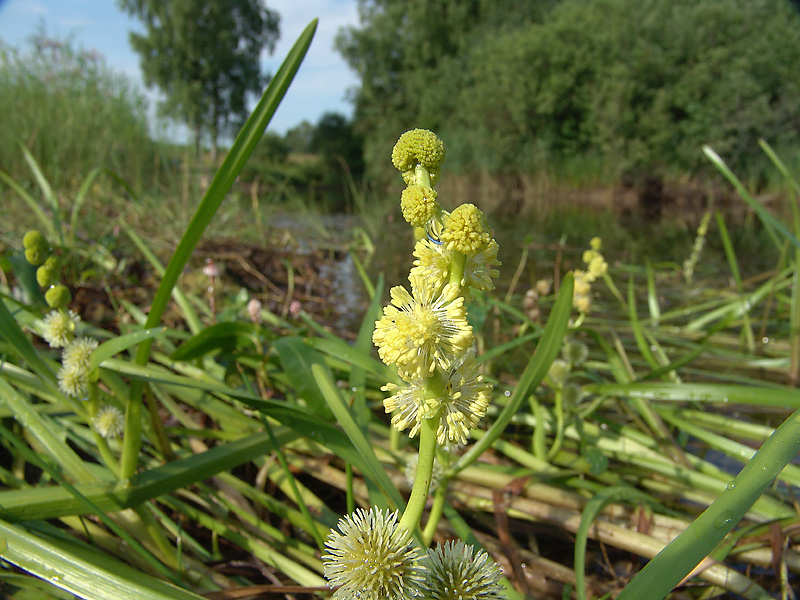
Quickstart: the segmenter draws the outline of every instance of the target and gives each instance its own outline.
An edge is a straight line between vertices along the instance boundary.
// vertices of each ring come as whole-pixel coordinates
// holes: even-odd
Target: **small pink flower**
[[[218,277],[219,272],[217,267],[212,258],[205,258],[205,266],[203,267],[203,271],[206,276],[212,279]]]
[[[247,308],[250,320],[254,323],[262,323],[262,316],[261,312],[262,308],[262,302],[255,298],[251,298],[248,303]]]
[[[297,317],[300,313],[302,309],[302,304],[297,300],[292,300],[289,306],[289,314],[293,317]]]

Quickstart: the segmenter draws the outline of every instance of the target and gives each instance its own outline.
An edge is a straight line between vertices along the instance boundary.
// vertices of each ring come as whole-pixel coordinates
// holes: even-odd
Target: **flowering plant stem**
[[[444,478],[439,484],[434,494],[433,503],[428,518],[428,520],[423,531],[423,542],[426,546],[430,545],[437,530],[443,511],[447,494],[447,487],[450,479]]]
[[[406,534],[410,539],[419,524],[427,500],[431,482],[437,442],[437,432],[441,415],[441,409],[431,418],[423,419],[420,428],[420,437],[418,461],[412,491],[405,510],[397,526],[406,529]]]
[[[466,261],[466,255],[461,252],[454,251],[451,260],[450,266],[449,283],[456,286],[460,287],[464,276]]]

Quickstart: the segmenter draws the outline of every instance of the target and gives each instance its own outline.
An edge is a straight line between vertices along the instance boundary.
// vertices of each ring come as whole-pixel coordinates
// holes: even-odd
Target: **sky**
[[[320,18],[316,34],[305,60],[267,129],[281,134],[305,120],[315,124],[325,112],[336,112],[352,117],[352,106],[347,100],[347,91],[358,84],[357,78],[334,48],[334,39],[341,26],[358,25],[357,0],[266,0],[265,4],[280,15],[280,37],[273,54],[262,58],[263,69],[269,73],[275,73],[298,36],[313,18]],[[103,55],[110,67],[134,80],[153,102],[158,98],[156,90],[147,91],[142,82],[138,56],[129,48],[129,30],[144,31],[140,24],[117,8],[116,0],[0,0],[0,40],[13,46],[24,44],[26,39],[43,27],[48,36],[60,39],[70,37],[76,45],[88,51],[94,49]]]

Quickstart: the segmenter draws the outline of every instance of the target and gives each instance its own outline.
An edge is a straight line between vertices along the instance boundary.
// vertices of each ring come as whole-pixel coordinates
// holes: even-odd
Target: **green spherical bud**
[[[574,366],[580,366],[587,360],[589,353],[588,347],[584,343],[577,340],[569,340],[564,342],[561,351],[561,355],[564,360]]]
[[[55,255],[50,255],[44,263],[44,264],[39,267],[36,272],[37,281],[43,289],[55,284],[58,280],[59,261]]]
[[[37,230],[30,230],[23,236],[23,244],[25,251],[25,257],[28,262],[35,266],[41,265],[47,259],[49,252],[49,245],[43,234]]]
[[[32,228],[22,239],[22,244],[25,248],[25,259],[36,268],[44,262],[50,252],[50,247],[47,242],[47,238],[44,237],[40,231]]]
[[[435,133],[424,129],[414,129],[401,135],[392,152],[392,164],[403,173],[411,172],[419,164],[429,171],[434,170],[438,171],[445,157],[444,143]]]
[[[71,300],[71,294],[68,288],[63,285],[53,285],[45,292],[45,299],[47,303],[51,308],[58,309],[66,308]]]

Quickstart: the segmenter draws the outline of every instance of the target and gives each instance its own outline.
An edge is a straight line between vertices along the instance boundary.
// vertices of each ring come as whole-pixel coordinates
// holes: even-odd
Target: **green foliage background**
[[[565,171],[574,163],[608,180],[639,173],[696,173],[708,166],[699,149],[705,142],[714,146],[732,167],[749,176],[760,171],[764,161],[756,142],[762,136],[774,146],[794,150],[800,126],[800,21],[788,3],[769,0],[570,0],[521,3],[508,0],[360,0],[362,26],[344,31],[337,40],[340,51],[363,80],[355,95],[355,126],[368,134],[365,150],[368,171],[377,175],[386,162],[384,148],[404,130],[413,125],[439,131],[448,142],[448,166],[462,172],[525,173]]]
[[[3,133],[0,137],[0,168],[18,182],[32,182],[31,168],[24,160],[21,145],[25,146],[44,171],[53,187],[64,192],[75,189],[91,170],[98,167],[110,169],[134,188],[150,187],[161,172],[160,153],[149,132],[146,99],[126,78],[113,72],[100,55],[78,48],[68,40],[57,40],[40,33],[32,38],[28,45],[18,48],[0,45],[0,112],[3,116]]]

